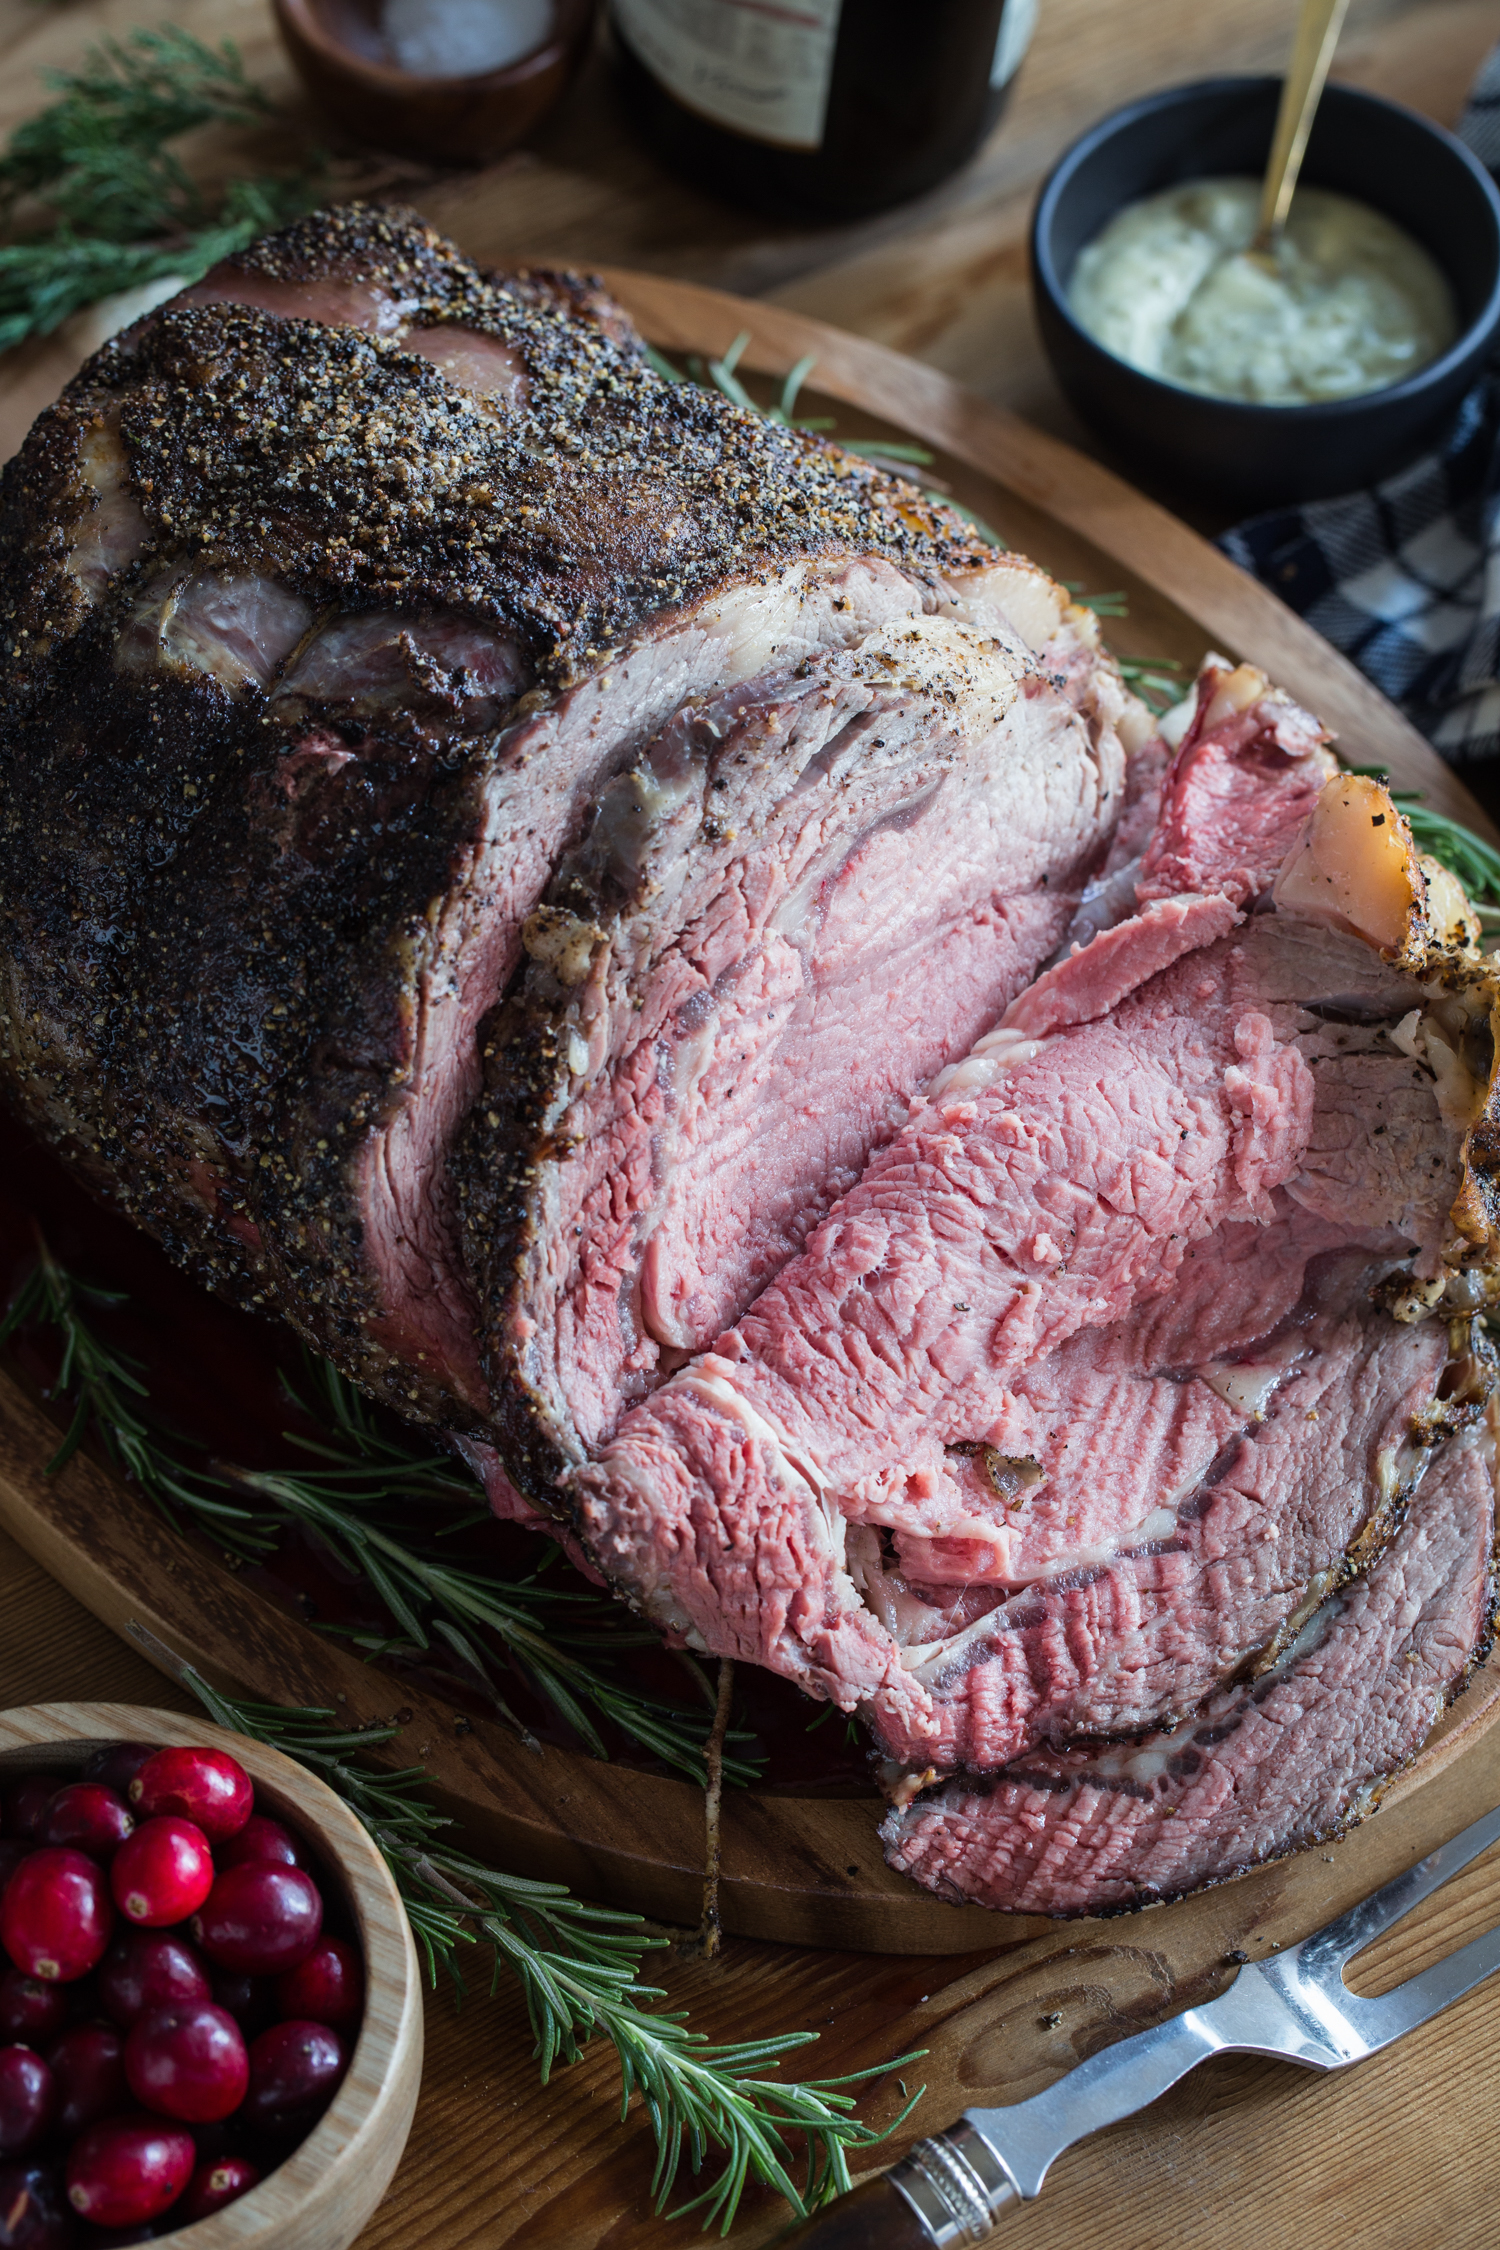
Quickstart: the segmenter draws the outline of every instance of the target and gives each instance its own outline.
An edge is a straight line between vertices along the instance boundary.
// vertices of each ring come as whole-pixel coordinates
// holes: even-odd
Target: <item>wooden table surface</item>
[[[1046,374],[1026,301],[1025,222],[1033,185],[1062,145],[1107,108],[1160,84],[1225,69],[1275,67],[1288,41],[1295,0],[1042,0],[1041,25],[1001,131],[961,179],[907,209],[849,229],[794,229],[738,215],[661,171],[618,113],[604,60],[592,64],[565,114],[497,174],[419,185],[418,199],[436,218],[461,215],[466,242],[481,254],[637,265],[777,300],[920,356],[1051,429],[1087,445]],[[1038,2206],[1015,2222],[1031,2250],[1347,2250],[1461,2250],[1490,2240],[1500,2179],[1500,1995],[1483,1990],[1361,2070],[1325,2080],[1275,2064],[1240,2060],[1207,2065],[1147,2112],[1064,2157]],[[411,2144],[363,2250],[481,2250],[516,2241],[533,2250],[627,2250],[694,2238],[693,2221],[670,2227],[649,2214],[650,2142],[637,2117],[621,2129],[612,2056],[602,2048],[540,2090],[520,2004],[505,1990],[456,2014],[445,1992],[429,2004],[427,2076]],[[930,1960],[804,1952],[731,1939],[718,1963],[665,1971],[672,2001],[713,2037],[805,2027],[822,2035],[804,2067],[821,2075],[875,2063],[911,2044],[929,2047],[922,2130],[947,2122],[985,2075],[986,2044],[1003,2038],[1034,2054],[1038,2086],[1072,2058],[1041,2025],[1024,1954],[987,1967],[984,1955]],[[181,1705],[181,1694],[0,1535],[0,1705],[85,1696]],[[1482,53],[1500,33],[1500,0],[1353,0],[1338,73],[1451,121]],[[0,133],[38,103],[37,67],[71,61],[90,38],[161,20],[163,0],[0,0]],[[1379,1990],[1500,1916],[1500,1859],[1494,1855],[1449,1896],[1441,1945],[1423,1917],[1376,1956],[1362,1989]],[[171,16],[206,37],[234,36],[254,74],[297,110],[264,0],[177,0]],[[1121,2028],[1147,2018],[1160,1976],[1150,1917],[1108,1927],[1139,1979]],[[749,2196],[732,2240],[747,2247],[773,2240],[785,2216],[775,2199]],[[1492,1767],[1490,1801],[1500,1799],[1500,1734],[1471,1754]],[[1399,1860],[1404,1807],[1386,1814],[1385,1850]],[[244,159],[243,148],[198,151],[201,171]],[[891,2114],[897,2095],[880,2085],[870,2114]]]

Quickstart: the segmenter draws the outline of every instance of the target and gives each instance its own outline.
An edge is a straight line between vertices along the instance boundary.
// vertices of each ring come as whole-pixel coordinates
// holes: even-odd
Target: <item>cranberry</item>
[[[109,1875],[115,1902],[132,1923],[153,1928],[173,1924],[193,1914],[209,1895],[215,1878],[210,1846],[201,1829],[188,1820],[168,1815],[146,1819],[117,1851]]]
[[[131,2093],[145,2107],[188,2123],[212,2122],[229,2116],[240,2105],[249,2079],[246,2046],[238,2025],[227,2012],[207,2001],[151,2010],[138,2018],[127,2039],[124,2064]]]
[[[258,2184],[261,2174],[256,2166],[244,2156],[227,2155],[199,2163],[177,2209],[181,2223],[188,2223],[211,2215]]]
[[[66,2250],[73,2239],[73,2224],[59,2177],[51,2168],[37,2165],[0,2164],[0,2250]]]
[[[244,1826],[216,1855],[216,1863],[220,1870],[243,1864],[270,1863],[305,1869],[309,1864],[308,1854],[299,1839],[279,1821],[264,1815],[252,1814]]]
[[[99,2024],[78,2024],[62,2034],[47,2051],[47,2059],[55,2080],[59,2099],[57,2123],[62,2133],[71,2138],[127,2105],[127,2085],[123,2061],[123,2039],[116,2027]]]
[[[194,2169],[196,2154],[190,2133],[169,2121],[139,2113],[129,2113],[96,2123],[75,2142],[66,2161],[67,2200],[79,2215],[100,2226],[129,2226],[154,2219],[178,2200]]]
[[[123,2029],[128,2029],[146,2009],[206,2000],[212,1996],[207,1968],[187,1941],[167,1931],[134,1930],[111,1945],[99,1972],[99,1997],[105,2012]]]
[[[47,1808],[39,1840],[46,1846],[70,1846],[105,1861],[133,1831],[135,1823],[121,1796],[99,1783],[70,1783],[58,1791]]]
[[[336,2026],[348,2026],[358,2021],[363,2009],[363,1969],[358,1951],[342,1939],[325,1937],[304,1961],[276,1979],[276,2001],[279,2014],[285,2018],[299,2018]]]
[[[276,2132],[309,2126],[327,2108],[347,2069],[348,2051],[340,2035],[328,2026],[295,2019],[272,2026],[253,2041],[249,2051],[249,2084],[242,2113],[246,2124]]]
[[[9,1787],[3,1792],[3,1819],[0,1829],[8,1839],[34,1842],[38,1840],[47,1807],[63,1784],[62,1776],[31,1773]]]
[[[29,1977],[10,1967],[0,1977],[0,2042],[17,2041],[26,2045],[37,2046],[61,2030],[68,2016],[73,1989]]]
[[[115,1922],[102,1869],[83,1853],[67,1848],[44,1848],[31,1852],[12,1876],[0,1901],[0,1940],[18,1970],[45,1981],[71,1982],[93,1970],[106,1948]]]
[[[238,1975],[215,1969],[211,1979],[213,2001],[236,2019],[247,2038],[276,2019],[275,1986],[273,1979]]]
[[[216,1965],[242,1974],[275,1974],[294,1967],[311,1953],[321,1932],[323,1900],[308,1873],[268,1863],[229,1868],[217,1877],[203,1910],[193,1918],[192,1930],[197,1943]]]
[[[90,1753],[82,1766],[79,1777],[83,1781],[100,1783],[128,1800],[130,1784],[140,1769],[155,1752],[156,1745],[132,1742],[104,1745]]]
[[[15,1869],[28,1854],[31,1847],[29,1843],[18,1839],[0,1840],[0,1892],[2,1892]]]
[[[253,1812],[254,1792],[249,1776],[233,1757],[219,1750],[169,1747],[159,1751],[145,1763],[129,1785],[129,1802],[143,1816],[176,1815],[195,1822],[213,1842],[226,1841],[242,1829]]]
[[[40,2141],[50,2125],[56,2108],[56,2092],[51,2071],[45,2061],[28,2046],[13,2045],[0,2048],[0,2158],[13,2158],[25,2155]]]

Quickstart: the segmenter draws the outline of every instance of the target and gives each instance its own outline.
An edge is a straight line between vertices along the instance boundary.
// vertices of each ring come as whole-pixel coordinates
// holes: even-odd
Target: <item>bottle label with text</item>
[[[842,0],[614,0],[619,27],[641,60],[676,99],[716,122],[761,140],[798,149],[821,146]]]

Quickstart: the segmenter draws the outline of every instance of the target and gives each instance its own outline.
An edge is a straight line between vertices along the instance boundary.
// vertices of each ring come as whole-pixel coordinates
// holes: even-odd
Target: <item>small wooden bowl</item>
[[[592,31],[597,0],[554,0],[552,35],[541,46],[502,69],[473,76],[427,76],[406,71],[396,63],[380,26],[380,0],[274,0],[277,24],[296,70],[320,107],[355,139],[393,152],[441,164],[489,163],[510,149],[557,104],[577,70]]]
[[[396,2169],[411,2126],[422,2071],[423,2027],[419,1965],[402,1903],[382,1858],[362,1825],[325,1784],[278,1752],[187,1714],[125,1705],[57,1703],[0,1711],[0,1778],[37,1770],[78,1771],[90,1750],[117,1741],[218,1747],[235,1756],[254,1780],[258,1806],[304,1834],[319,1856],[321,1875],[338,1890],[360,1941],[366,1976],[365,2012],[350,2067],[332,2105],[300,2146],[258,2186],[213,2216],[163,2236],[183,2250],[346,2250],[366,2225]]]

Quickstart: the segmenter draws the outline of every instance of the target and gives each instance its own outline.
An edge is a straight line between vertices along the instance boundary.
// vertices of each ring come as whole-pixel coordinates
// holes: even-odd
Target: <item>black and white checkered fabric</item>
[[[1447,760],[1459,765],[1500,758],[1500,365],[1467,396],[1442,451],[1425,457],[1373,489],[1252,518],[1223,536],[1221,546],[1350,657],[1408,715]],[[1480,72],[1458,132],[1476,155],[1500,177],[1500,50],[1497,46]]]

